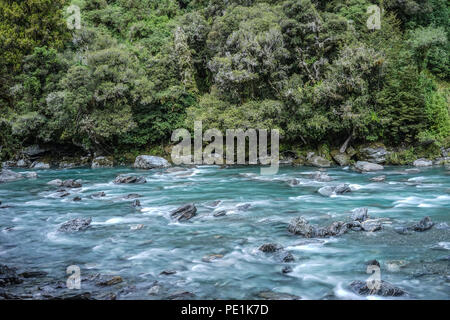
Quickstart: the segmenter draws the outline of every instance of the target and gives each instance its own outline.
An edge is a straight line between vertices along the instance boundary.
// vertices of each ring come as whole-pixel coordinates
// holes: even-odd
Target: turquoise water
[[[98,296],[114,291],[119,299],[162,299],[175,292],[190,291],[199,299],[255,299],[261,290],[293,294],[306,299],[367,299],[352,293],[347,286],[354,280],[367,280],[365,261],[376,259],[381,263],[381,278],[406,290],[410,296],[396,299],[450,299],[449,255],[450,231],[442,223],[450,224],[450,172],[443,167],[422,169],[418,172],[407,172],[405,167],[388,167],[382,174],[388,175],[385,183],[370,182],[370,178],[380,174],[362,174],[338,168],[326,170],[335,181],[325,183],[312,180],[309,176],[317,169],[283,167],[276,176],[260,176],[258,167],[222,168],[212,166],[203,166],[184,172],[166,173],[162,170],[141,171],[128,168],[48,170],[38,171],[38,177],[0,185],[0,201],[13,207],[0,209],[0,262],[24,271],[42,270],[49,273],[44,279],[32,279],[12,290],[36,294],[38,287],[58,281],[66,283],[66,267],[78,264],[85,279],[98,273],[105,275],[120,275],[124,281],[112,287],[100,288],[84,280],[81,291],[95,291]],[[380,232],[350,232],[339,237],[323,239],[306,239],[287,233],[288,222],[294,217],[303,216],[313,224],[328,225],[334,221],[348,219],[353,208],[368,207],[370,217],[389,219]],[[284,263],[256,249],[266,242],[277,242],[296,257],[294,262]],[[418,221],[428,215],[438,226],[428,231],[402,235],[395,232],[393,228]],[[71,195],[61,199],[56,196],[57,187],[46,185],[52,179],[70,179],[83,180],[83,188],[70,190]],[[198,207],[198,215],[188,222],[178,223],[170,219],[170,211],[191,201]],[[69,234],[56,231],[63,222],[78,217],[92,217],[92,226],[87,230]],[[317,191],[321,186],[348,182],[354,192],[329,198],[321,196]],[[114,185],[112,180],[120,173],[135,173],[145,177],[148,183],[141,185]],[[142,207],[137,209],[131,206],[132,200],[123,198],[130,193],[139,193]],[[201,261],[208,254],[221,254],[222,258],[209,262]],[[155,295],[147,294],[156,281],[161,288]],[[214,217],[212,213],[227,209],[227,216]],[[105,197],[92,199],[91,194],[104,191]],[[284,266],[292,266],[292,272],[287,274],[280,272]],[[163,270],[176,270],[174,275],[159,275]],[[299,178],[300,184],[291,187],[289,180]],[[247,210],[237,210],[241,204],[251,204]],[[145,225],[140,231],[130,229],[139,224]],[[71,201],[76,196],[81,196],[82,202]],[[222,200],[216,208],[211,203],[216,200]]]

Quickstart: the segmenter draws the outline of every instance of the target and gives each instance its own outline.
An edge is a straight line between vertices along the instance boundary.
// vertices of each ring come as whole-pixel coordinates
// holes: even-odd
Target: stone
[[[19,168],[25,168],[30,166],[30,162],[28,160],[24,159],[19,159],[21,160],[18,160],[15,166]]]
[[[366,172],[370,172],[384,170],[384,167],[381,165],[364,161],[358,161],[357,163],[356,161],[355,167],[356,171],[363,173]]]
[[[378,231],[382,229],[382,225],[378,220],[370,219],[368,220],[366,220],[361,223],[361,227],[363,231],[372,232]]]
[[[112,276],[111,278],[98,282],[97,285],[102,286],[111,286],[117,284],[124,282],[123,281],[122,277],[118,276]]]
[[[384,182],[386,179],[386,175],[380,175],[382,176],[377,176],[370,179],[370,181],[377,182]]]
[[[77,180],[69,179],[64,181],[63,181],[60,186],[62,187],[69,188],[80,188],[82,187],[81,180]]]
[[[95,158],[92,161],[91,167],[92,169],[103,168],[108,168],[113,167],[113,161],[111,157],[100,156]]]
[[[357,208],[353,210],[352,217],[351,215],[352,220],[362,222],[368,219],[368,208]]]
[[[119,175],[113,182],[115,183],[113,184],[143,184],[147,182],[145,178],[144,177],[132,176],[123,175]]]
[[[47,183],[49,185],[56,186],[60,187],[58,186],[62,186],[63,182],[63,181],[59,179],[54,179],[56,180],[52,180]]]
[[[106,196],[105,192],[98,192],[91,195],[92,198],[97,198],[104,197]]]
[[[227,211],[223,210],[213,213],[213,216],[216,217],[221,217],[226,215]]]
[[[137,224],[139,225],[134,225],[130,227],[130,230],[135,231],[140,230],[144,228],[144,225],[142,224]]]
[[[140,169],[148,169],[161,168],[165,168],[170,167],[170,163],[165,159],[160,157],[145,155],[141,155],[136,158],[134,163],[134,167]]]
[[[36,161],[34,162],[30,165],[30,168],[38,170],[50,169],[50,164],[42,162]]]
[[[148,295],[157,295],[161,290],[161,286],[157,285],[155,285],[151,287],[147,292]]]
[[[5,265],[1,264],[0,265],[0,287],[4,287],[10,285],[19,284],[23,282],[16,273],[16,269],[15,268],[11,268]]]
[[[282,249],[282,246],[279,245],[274,243],[267,243],[262,245],[257,249],[259,250],[266,253],[273,253],[277,251]]]
[[[412,226],[412,230],[420,232],[422,232],[431,229],[434,225],[434,221],[433,223],[429,216],[425,217],[420,221]]]
[[[291,273],[293,271],[292,267],[288,266],[286,266],[282,268],[282,273],[284,274]]]
[[[140,201],[136,199],[136,201],[135,199],[132,203],[132,207],[137,208],[137,207],[141,207],[141,205]]]
[[[134,199],[139,198],[142,196],[138,194],[128,194],[128,195],[123,198],[126,199]]]
[[[339,164],[339,166],[348,166],[350,163],[350,156],[344,153],[332,153],[332,156],[335,162]]]
[[[425,159],[421,158],[422,159],[415,160],[413,163],[414,166],[417,167],[426,167],[434,165],[432,164],[434,163],[430,160]]]
[[[365,147],[360,149],[359,152],[359,157],[362,161],[363,160],[377,164],[381,164],[386,162],[386,157],[389,153],[385,148],[380,146],[381,147]]]
[[[311,179],[321,182],[329,182],[333,180],[334,179],[327,174],[328,173],[322,172],[317,172],[311,175]]]
[[[321,168],[326,168],[331,167],[332,163],[328,160],[320,156],[312,156],[306,161],[308,161],[307,163],[313,166]]]
[[[172,275],[178,273],[174,270],[165,270],[161,272],[160,275]]]
[[[23,178],[23,175],[19,173],[17,173],[8,169],[2,169],[0,173],[0,183],[12,182]]]
[[[257,294],[259,298],[269,300],[301,300],[301,297],[299,296],[294,295],[286,293],[281,293],[270,291],[262,291]]]
[[[76,202],[82,201],[82,198],[78,196],[77,196],[73,198],[73,201]]]
[[[31,179],[36,179],[38,176],[39,175],[35,172],[29,172],[25,173],[26,178]]]
[[[207,255],[202,258],[203,263],[204,262],[207,262],[208,263],[213,261],[219,259],[223,258],[223,255],[221,254],[209,254],[211,255]]]
[[[396,297],[405,295],[407,293],[403,289],[396,287],[389,283],[385,281],[381,280],[378,288],[370,289],[365,281],[353,281],[350,285],[350,289],[354,292],[359,295],[365,296],[369,295],[390,296]]]
[[[351,192],[352,191],[349,185],[347,184],[340,184],[336,186],[326,186],[319,189],[318,191],[321,195],[329,197],[333,195],[338,195]]]
[[[189,220],[195,216],[197,211],[197,209],[194,204],[187,204],[171,212],[170,215],[173,219],[175,219],[179,221],[185,221]]]
[[[90,225],[92,221],[92,218],[82,219],[84,218],[77,218],[66,222],[60,226],[59,231],[64,232],[73,232],[86,230]]]

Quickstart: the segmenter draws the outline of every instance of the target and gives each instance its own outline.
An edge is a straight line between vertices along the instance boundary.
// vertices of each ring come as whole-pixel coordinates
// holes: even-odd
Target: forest
[[[203,121],[203,127],[223,130],[237,128],[279,129],[281,136],[281,150],[338,149],[348,138],[355,144],[380,143],[395,149],[403,159],[418,154],[433,155],[450,146],[449,87],[450,73],[450,3],[445,0],[346,0],[321,1],[315,0],[141,0],[0,0],[0,156],[2,161],[10,159],[21,149],[34,144],[55,146],[118,157],[145,151],[160,153],[169,145],[172,132],[179,128],[192,129],[194,121]],[[371,14],[367,10],[372,4],[381,8],[380,29],[369,29],[366,24]],[[80,28],[69,28],[67,22],[73,13],[68,6],[80,7]]]

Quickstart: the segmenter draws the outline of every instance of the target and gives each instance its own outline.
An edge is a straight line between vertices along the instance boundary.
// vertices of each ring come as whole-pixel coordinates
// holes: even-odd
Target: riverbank
[[[448,299],[449,273],[448,261],[450,232],[448,210],[450,184],[448,166],[410,167],[387,166],[381,171],[364,173],[338,167],[324,168],[282,166],[275,176],[259,176],[259,167],[239,166],[224,168],[217,166],[199,166],[190,168],[165,168],[145,170],[126,167],[103,168],[45,169],[37,171],[37,176],[0,184],[0,264],[9,266],[0,270],[0,279],[11,279],[0,284],[0,297],[22,299],[344,299]],[[364,287],[367,265],[380,265],[382,280],[386,282],[379,294],[370,296]],[[66,268],[75,265],[81,270],[81,290],[68,290]],[[16,173],[24,175],[34,169],[12,169]]]

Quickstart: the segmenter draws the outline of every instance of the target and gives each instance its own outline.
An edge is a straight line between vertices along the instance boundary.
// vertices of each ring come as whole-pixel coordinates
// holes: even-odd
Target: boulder
[[[52,180],[47,183],[49,185],[56,186],[60,187],[58,186],[62,186],[63,181],[59,179],[54,179],[56,180]]]
[[[442,165],[449,165],[450,163],[450,157],[443,157],[441,158],[436,158],[433,163],[433,165],[441,166]]]
[[[359,150],[359,159],[377,164],[381,164],[386,162],[386,157],[389,153],[384,147],[380,146],[378,147],[364,147]]]
[[[377,182],[384,182],[386,179],[386,175],[380,175],[382,176],[377,176],[370,179],[370,181]]]
[[[50,164],[42,162],[36,161],[34,162],[30,165],[30,168],[38,170],[50,169]]]
[[[80,188],[82,187],[81,180],[77,180],[69,179],[64,181],[63,181],[60,186],[62,187],[69,188]]]
[[[30,166],[30,162],[26,159],[22,159],[18,160],[15,166],[19,168],[25,168]]]
[[[373,232],[381,230],[382,226],[382,224],[377,220],[373,219],[369,219],[362,222],[361,221],[361,226],[362,230],[369,232]]]
[[[363,281],[353,281],[350,285],[350,289],[357,294],[364,296],[371,295],[388,296],[392,296],[396,297],[405,295],[407,293],[403,289],[396,287],[389,283],[385,281],[381,280],[378,289],[375,288],[371,289],[368,286],[367,282]]]
[[[19,284],[23,282],[16,273],[16,269],[15,268],[11,268],[5,265],[1,264],[0,265],[0,287],[2,287],[15,284]]]
[[[145,155],[141,155],[136,158],[134,165],[135,168],[143,169],[164,168],[170,167],[170,163],[165,159],[160,157]]]
[[[92,161],[91,167],[92,169],[103,168],[108,168],[113,167],[113,159],[110,157],[101,156],[94,158]]]
[[[352,220],[362,222],[368,219],[368,208],[357,208],[353,210],[352,217],[351,215]]]
[[[421,158],[422,159],[415,160],[413,163],[414,166],[417,167],[426,167],[434,165],[432,164],[434,163],[430,160],[425,159]]]
[[[61,225],[58,231],[63,232],[73,232],[86,230],[90,225],[92,221],[92,218],[82,219],[84,218],[78,218],[68,221]]]
[[[323,182],[329,182],[333,180],[334,179],[327,174],[327,173],[319,171],[311,175],[311,179],[312,179],[316,181]]]
[[[316,167],[325,168],[331,167],[332,163],[328,160],[323,157],[319,156],[313,156],[309,158],[308,157],[307,162],[308,164]]]
[[[352,191],[349,185],[347,184],[340,184],[336,186],[326,186],[319,189],[318,191],[321,195],[329,197],[333,195],[337,195],[351,192]]]
[[[277,251],[282,249],[282,246],[279,245],[274,243],[267,243],[262,245],[257,249],[259,250],[266,253],[273,253]]]
[[[378,164],[365,161],[358,161],[357,163],[356,161],[355,167],[356,171],[361,172],[366,172],[379,171],[384,169],[384,167],[383,166]]]
[[[345,153],[332,153],[332,156],[335,161],[341,166],[348,166],[350,162],[350,156]]]
[[[0,173],[0,183],[3,183],[15,181],[23,178],[22,174],[18,173],[15,172],[8,169],[2,169]]]
[[[434,226],[434,222],[428,217],[429,216],[425,217],[419,222],[415,224],[410,228],[415,231],[422,232],[430,229]]]
[[[147,182],[145,178],[144,177],[132,176],[120,175],[113,181],[115,185],[116,184],[143,184]]]
[[[171,212],[170,215],[173,219],[175,219],[179,221],[185,221],[189,220],[195,216],[197,211],[197,209],[194,204],[187,204]]]

